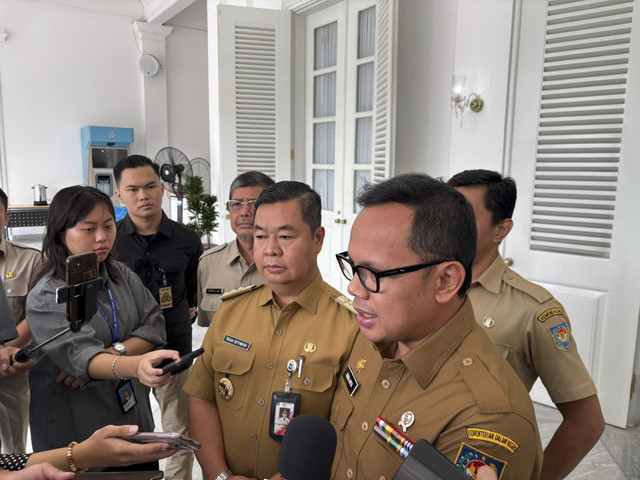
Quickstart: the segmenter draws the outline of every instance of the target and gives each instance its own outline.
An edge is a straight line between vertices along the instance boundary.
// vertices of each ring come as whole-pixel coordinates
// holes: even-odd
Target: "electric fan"
[[[177,221],[182,224],[183,218],[183,209],[184,185],[187,178],[193,174],[191,165],[186,155],[176,148],[172,147],[165,147],[160,150],[153,161],[159,166],[161,179],[163,180],[169,189],[177,198]]]

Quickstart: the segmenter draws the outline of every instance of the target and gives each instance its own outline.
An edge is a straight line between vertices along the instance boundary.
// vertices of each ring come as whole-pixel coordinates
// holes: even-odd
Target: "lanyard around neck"
[[[108,317],[102,308],[98,304],[98,310],[108,325],[110,329],[112,340],[112,344],[118,342],[119,342],[119,327],[117,311],[116,304],[110,288],[108,282],[105,282],[105,287],[107,290],[109,296],[112,314],[113,314],[113,322],[110,322]]]

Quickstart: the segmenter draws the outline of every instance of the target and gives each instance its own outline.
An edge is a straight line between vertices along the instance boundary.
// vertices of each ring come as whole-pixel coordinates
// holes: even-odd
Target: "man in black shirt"
[[[162,198],[164,190],[159,174],[159,167],[146,157],[138,155],[132,155],[120,161],[114,168],[114,174],[118,188],[116,192],[117,197],[128,210],[127,216],[117,223],[117,248],[118,260],[124,262],[138,275],[160,305],[166,322],[167,343],[166,348],[177,350],[182,355],[192,350],[192,324],[195,319],[197,300],[197,273],[198,259],[203,252],[201,240],[194,231],[168,218],[162,210]],[[181,389],[189,374],[188,369],[172,375],[172,381],[166,386],[152,390],[161,408],[162,427],[166,431],[187,434],[187,396]],[[188,451],[183,451],[167,460],[164,477],[170,480],[191,480],[193,454]]]

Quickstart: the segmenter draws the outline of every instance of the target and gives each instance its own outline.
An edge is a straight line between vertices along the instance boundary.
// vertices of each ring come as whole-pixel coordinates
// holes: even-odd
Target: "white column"
[[[136,36],[136,40],[143,54],[153,55],[160,62],[161,68],[156,75],[148,77],[141,74],[143,81],[144,122],[145,128],[145,151],[147,156],[153,160],[159,150],[168,145],[168,107],[166,73],[165,69],[166,59],[166,38],[172,31],[172,27],[141,22],[134,22],[134,29]]]

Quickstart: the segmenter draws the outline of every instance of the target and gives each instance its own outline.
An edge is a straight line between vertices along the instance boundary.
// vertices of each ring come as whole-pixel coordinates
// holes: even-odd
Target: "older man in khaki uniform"
[[[257,267],[267,280],[267,284],[249,287],[227,294],[203,341],[205,352],[196,362],[184,389],[189,395],[189,430],[191,436],[202,443],[202,449],[195,453],[207,480],[223,480],[239,475],[262,479],[274,476],[278,472],[277,461],[284,429],[277,420],[284,415],[289,419],[298,414],[314,414],[327,418],[340,370],[350,351],[358,329],[348,300],[323,281],[317,265],[317,256],[323,245],[324,230],[321,226],[321,200],[317,193],[302,182],[278,182],[264,190],[255,206],[254,253]]]
[[[37,249],[9,241],[2,238],[0,242],[0,274],[2,278],[5,292],[19,335],[17,339],[6,344],[20,348],[24,346],[32,339],[25,320],[25,303],[31,280],[41,265],[41,258],[40,253]],[[0,380],[0,437],[2,445],[2,453],[25,452],[29,419],[29,402],[30,398],[28,374],[21,374],[12,378],[7,378]],[[9,221],[8,200],[5,192],[0,189],[0,232],[3,232]]]
[[[222,295],[237,288],[260,284],[266,281],[255,266],[253,252],[253,209],[258,197],[263,190],[274,183],[270,177],[258,171],[248,171],[235,178],[230,187],[229,199],[226,203],[232,230],[237,236],[235,240],[212,248],[204,253],[200,258],[198,269],[198,326],[208,326],[220,306]]]
[[[479,468],[492,469],[500,480],[538,479],[540,473],[542,452],[532,403],[520,380],[475,321],[472,307],[466,296],[476,241],[473,211],[462,195],[438,180],[419,173],[399,176],[366,189],[359,195],[358,202],[363,208],[353,224],[348,251],[337,255],[342,271],[350,281],[348,291],[353,295],[360,331],[335,395],[330,418],[338,433],[338,446],[331,477],[337,479],[393,479],[404,460],[375,429],[380,420],[397,429],[411,442],[425,438],[461,470],[475,478]]]
[[[510,178],[489,170],[467,170],[452,177],[448,183],[462,193],[473,206],[478,230],[478,242],[477,253],[472,266],[473,280],[469,294],[477,320],[516,372],[529,391],[539,376],[564,419],[544,451],[544,460],[541,479],[560,479],[567,476],[598,441],[604,429],[604,422],[594,383],[582,361],[571,333],[571,325],[563,307],[547,290],[526,280],[505,265],[498,251],[501,241],[508,235],[513,225],[512,217],[517,195],[515,182]]]

